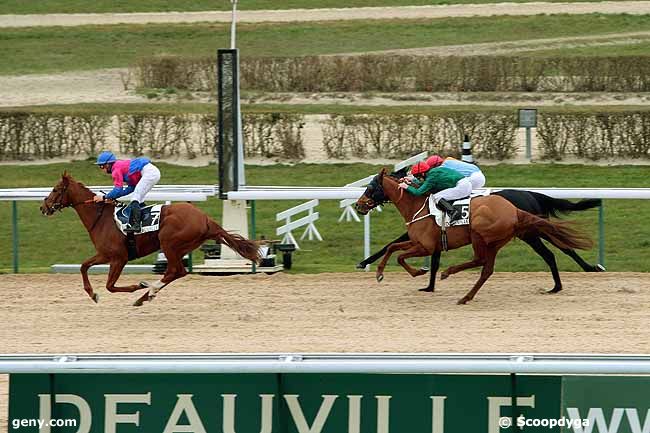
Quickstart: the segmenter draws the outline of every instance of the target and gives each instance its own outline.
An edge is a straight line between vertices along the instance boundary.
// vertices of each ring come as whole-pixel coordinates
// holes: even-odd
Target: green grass
[[[74,211],[67,209],[47,219],[38,210],[39,202],[18,202],[21,272],[47,271],[52,263],[78,263],[93,254],[92,246]],[[608,167],[575,165],[534,164],[483,166],[490,186],[541,187],[650,187],[646,166],[624,166]],[[325,241],[299,241],[302,249],[295,254],[293,272],[351,271],[363,255],[363,225],[358,223],[336,223],[341,212],[337,201],[325,200],[318,207],[321,217],[316,224]],[[644,224],[645,216],[650,213],[650,202],[639,200],[610,200],[605,203],[606,225],[606,265],[610,271],[650,271],[646,255],[650,242],[650,229]],[[360,164],[297,165],[247,166],[247,179],[250,185],[284,185],[339,186],[378,171],[381,166]],[[0,173],[0,188],[54,185],[63,170],[67,169],[77,178],[88,184],[106,184],[108,179],[87,160],[69,163],[38,165],[4,165]],[[542,260],[520,241],[515,241],[500,252],[497,262],[497,271],[542,271],[546,269]],[[216,167],[182,167],[159,163],[163,174],[161,184],[202,184],[215,182]],[[404,222],[390,204],[382,214],[372,214],[372,248],[376,249],[405,231]],[[257,201],[257,233],[269,239],[275,239],[275,214],[301,201]],[[11,202],[0,202],[0,272],[11,272]],[[597,210],[573,215],[581,226],[595,238],[597,234]],[[471,248],[465,248],[443,254],[443,266],[464,260],[471,256]],[[221,203],[215,199],[197,205],[220,221]],[[558,251],[557,257],[561,270],[578,271],[577,266]],[[597,247],[583,254],[588,261],[596,262]],[[153,257],[139,262],[152,263]],[[388,269],[398,270],[398,266],[392,265]],[[302,234],[301,230],[295,233],[296,237]]]
[[[650,30],[650,15],[609,15],[589,14],[522,17],[484,17],[425,20],[412,20],[332,22],[323,23],[245,24],[238,26],[238,45],[243,56],[294,56],[327,54],[489,42],[498,42],[568,36],[589,35],[619,32],[623,29]],[[229,46],[230,25],[204,23],[183,25],[129,25],[4,29],[0,34],[0,55],[4,60],[0,65],[0,74],[23,74],[133,66],[140,58],[161,54],[176,54],[186,56],[213,56],[217,48]]]
[[[109,0],[88,1],[84,0],[48,0],[36,1],[14,0],[4,0],[0,5],[0,14],[32,14],[55,13],[95,13],[118,12],[156,12],[181,11],[232,10],[231,2],[227,0],[195,0],[190,2],[183,0],[149,0],[145,1]],[[346,0],[286,0],[282,1],[268,0],[246,0],[238,3],[238,10],[259,10],[264,9],[271,10],[305,8],[335,8],[391,6],[412,6],[446,4],[483,3],[490,3],[494,0]],[[534,0],[509,0],[518,3]],[[553,1],[567,1],[565,0],[549,0]]]

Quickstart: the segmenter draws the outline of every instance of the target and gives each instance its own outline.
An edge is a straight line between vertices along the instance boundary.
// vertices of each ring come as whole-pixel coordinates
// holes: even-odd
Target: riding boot
[[[453,205],[446,200],[442,198],[438,200],[437,205],[438,208],[446,212],[449,216],[450,220],[454,220],[459,218],[460,216],[460,211],[454,208]]]
[[[129,226],[126,231],[131,232],[137,233],[141,231],[141,212],[140,203],[137,201],[132,201],[130,205],[130,211]]]

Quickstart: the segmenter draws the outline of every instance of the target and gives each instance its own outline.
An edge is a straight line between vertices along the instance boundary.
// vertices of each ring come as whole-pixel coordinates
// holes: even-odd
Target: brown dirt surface
[[[103,287],[106,276],[90,275],[91,281],[101,298],[99,304],[93,304],[83,291],[80,275],[0,275],[0,345],[0,353],[185,352],[490,352],[650,353],[650,333],[647,306],[650,302],[650,273],[563,273],[564,291],[556,295],[540,294],[552,284],[549,273],[498,273],[492,276],[473,302],[462,307],[455,303],[473,284],[479,274],[470,272],[455,275],[439,283],[434,295],[414,290],[426,284],[426,277],[415,280],[400,272],[388,273],[381,284],[375,282],[373,273],[293,275],[287,274],[216,277],[191,275],[165,288],[153,302],[140,308],[130,306],[138,294],[109,294]],[[0,433],[7,432],[7,377],[0,375]],[[121,282],[138,281],[140,276],[124,275]]]
[[[103,288],[105,276],[91,274],[91,280],[100,296],[100,304],[93,304],[83,291],[80,275],[5,275],[0,278],[0,313],[3,323],[0,333],[3,353],[168,352],[607,352],[642,353],[650,351],[650,332],[646,306],[650,303],[650,273],[563,273],[565,291],[555,296],[537,293],[552,286],[549,273],[499,273],[492,276],[473,302],[464,307],[454,304],[471,286],[479,275],[475,272],[461,273],[439,283],[437,292],[432,295],[414,290],[426,284],[426,276],[415,280],[402,272],[388,273],[381,284],[375,282],[373,273],[356,273],[297,275],[189,276],[165,288],[153,302],[139,309],[130,305],[139,294],[110,294]],[[142,276],[124,275],[121,282],[138,281]]]

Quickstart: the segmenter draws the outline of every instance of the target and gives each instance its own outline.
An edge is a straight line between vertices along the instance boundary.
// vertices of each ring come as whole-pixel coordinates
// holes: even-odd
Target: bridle
[[[89,199],[78,202],[72,202],[62,205],[61,202],[65,195],[67,191],[69,184],[67,184],[62,187],[52,205],[47,207],[50,209],[61,212],[64,209],[68,207],[75,207],[81,205],[93,204],[95,203],[93,199]],[[98,210],[97,215],[92,225],[89,230],[90,233],[94,229],[101,217],[105,208],[104,203],[106,202],[102,202]]]

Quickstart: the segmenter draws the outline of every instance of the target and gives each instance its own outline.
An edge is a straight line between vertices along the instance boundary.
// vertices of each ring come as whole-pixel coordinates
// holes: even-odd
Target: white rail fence
[[[218,187],[214,185],[157,185],[146,196],[146,200],[171,202],[176,201],[191,202],[206,201],[208,197],[218,194]],[[0,189],[0,201],[13,201],[12,212],[12,230],[13,246],[12,250],[13,262],[13,272],[17,273],[19,269],[18,232],[18,212],[16,202],[21,201],[40,201],[46,198],[53,188],[41,187],[37,188],[22,188]],[[81,264],[56,264],[52,266],[52,270],[58,272],[78,272]],[[126,265],[123,272],[148,272],[152,270],[153,265]],[[100,194],[104,191],[110,191],[113,186],[90,186],[91,191],[96,194]],[[90,273],[108,273],[108,265],[97,265],[91,268]],[[131,194],[119,198],[120,201],[130,201]]]
[[[208,354],[80,354],[58,355],[26,355],[0,354],[0,374],[39,373],[141,373],[145,374],[158,373],[388,373],[497,374],[625,374],[645,375],[650,374],[650,355],[590,354],[542,354],[538,353],[486,354],[368,353],[350,354],[312,353]]]
[[[314,199],[276,214],[276,221],[280,221],[284,220],[285,224],[276,229],[276,235],[284,235],[281,243],[290,243],[295,245],[296,249],[300,249],[299,245],[292,233],[292,231],[306,225],[307,226],[300,239],[303,240],[306,236],[310,240],[316,239],[322,242],[322,238],[314,223],[319,217],[319,213],[313,210],[319,203],[319,199]],[[305,211],[309,214],[292,222],[292,217]]]

